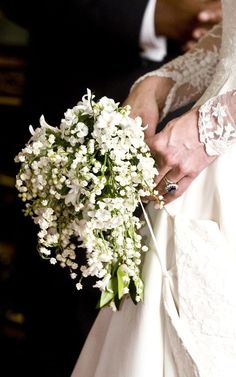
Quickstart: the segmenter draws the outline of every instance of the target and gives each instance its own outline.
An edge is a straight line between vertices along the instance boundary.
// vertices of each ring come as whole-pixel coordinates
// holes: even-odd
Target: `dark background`
[[[18,141],[19,131],[21,125],[22,111],[21,106],[25,80],[26,55],[28,35],[26,31],[18,27],[14,24],[6,20],[0,11],[0,122],[1,126],[0,149],[0,211],[1,217],[0,238],[0,340],[1,350],[0,375],[4,377],[15,375],[18,370],[22,370],[26,355],[25,350],[26,337],[25,324],[26,315],[25,302],[22,285],[23,281],[19,274],[17,266],[20,254],[17,250],[16,240],[19,235],[20,230],[19,225],[24,219],[21,212],[14,186],[15,181],[14,176],[16,169],[13,159],[13,157],[19,147]]]
[[[8,19],[0,12],[0,111],[1,127],[0,150],[0,211],[1,217],[0,238],[0,344],[1,348],[0,369],[0,377],[7,377],[19,376],[64,377],[69,376],[87,334],[96,315],[95,304],[96,298],[90,293],[91,298],[89,303],[85,294],[81,294],[79,300],[86,299],[87,305],[81,311],[77,304],[79,294],[65,271],[49,264],[40,258],[36,249],[36,230],[30,218],[25,218],[22,212],[23,206],[18,198],[15,188],[15,177],[18,167],[13,158],[18,153],[30,136],[23,103],[23,99],[27,82],[28,60],[28,44],[29,36],[27,31]]]

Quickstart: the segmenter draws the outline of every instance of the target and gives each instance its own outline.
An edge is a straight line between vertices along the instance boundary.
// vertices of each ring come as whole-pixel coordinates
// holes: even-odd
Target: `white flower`
[[[130,293],[129,292],[129,288],[128,287],[124,287],[123,289],[123,293],[126,294]]]
[[[51,130],[55,131],[55,128],[49,125],[45,120],[44,116],[42,115],[41,114],[40,120],[40,124],[42,128],[50,129]],[[35,132],[34,133],[35,135]]]
[[[76,134],[78,138],[81,138],[87,136],[89,131],[88,127],[83,123],[82,122],[78,122],[76,125]]]
[[[48,139],[49,143],[52,144],[54,143],[56,138],[55,139],[55,135],[51,134],[50,135]]]
[[[20,154],[19,157],[18,157],[20,162],[24,162],[26,159],[26,157],[24,155]]]
[[[142,237],[138,233],[142,224],[138,218],[134,216],[134,212],[139,203],[140,196],[157,195],[154,178],[157,173],[154,161],[144,140],[144,131],[141,118],[131,119],[129,106],[121,107],[112,99],[105,97],[96,102],[89,88],[86,94],[76,106],[66,111],[59,128],[48,125],[42,115],[40,119],[40,127],[35,129],[31,126],[30,131],[32,135],[28,143],[14,160],[22,165],[16,180],[16,186],[22,201],[26,203],[25,213],[30,215],[39,228],[38,241],[40,254],[52,264],[58,263],[62,268],[67,268],[78,290],[83,288],[80,278],[92,277],[96,279],[94,287],[100,289],[101,293],[115,295],[107,305],[114,308],[118,298],[111,279],[118,278],[119,265],[123,282],[118,297],[129,294],[130,284],[135,281],[136,292],[135,301],[140,301],[143,293],[143,285],[139,285],[141,270],[140,266],[142,256],[148,249],[142,242]],[[224,132],[231,133],[230,124]],[[84,265],[79,262],[85,258]]]
[[[44,247],[41,247],[39,251],[41,252],[39,253],[46,255],[47,256],[51,255],[51,251],[48,249]]]
[[[30,135],[34,135],[35,132],[33,127],[31,124],[29,127],[29,132],[32,134]]]
[[[73,110],[74,109],[68,109],[64,114],[65,118],[64,123],[66,126],[70,126],[74,124],[75,122],[76,124],[77,118],[78,120],[77,116]]]
[[[70,202],[71,203],[75,206],[78,201],[80,197],[81,188],[78,186],[74,184],[69,187],[71,187],[69,192],[68,193],[65,197],[65,203],[67,206]]]
[[[76,286],[77,290],[81,290],[83,287],[81,283],[80,282],[76,284]]]
[[[111,301],[109,304],[109,306],[113,312],[116,312],[117,310],[117,308],[114,302],[115,301]]]

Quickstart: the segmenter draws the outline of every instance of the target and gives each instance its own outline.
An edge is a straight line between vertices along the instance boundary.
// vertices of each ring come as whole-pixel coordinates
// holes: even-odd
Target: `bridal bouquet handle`
[[[100,289],[101,293],[98,306],[103,307],[108,305],[117,309],[124,297],[130,296],[135,304],[143,300],[144,285],[141,276],[141,264],[142,256],[148,249],[139,233],[142,223],[135,213],[141,197],[154,196],[159,204],[163,205],[162,198],[155,189],[154,177],[158,174],[154,160],[144,140],[144,130],[141,117],[130,118],[130,106],[121,106],[105,96],[96,102],[89,89],[76,106],[66,111],[59,127],[53,127],[47,124],[43,116],[40,120],[40,127],[34,130],[30,125],[31,138],[15,159],[21,165],[16,178],[16,187],[22,200],[25,204],[24,213],[32,217],[34,223],[38,225],[38,250],[41,256],[56,264],[67,268],[78,289],[83,289],[83,278],[94,277],[94,287]]]

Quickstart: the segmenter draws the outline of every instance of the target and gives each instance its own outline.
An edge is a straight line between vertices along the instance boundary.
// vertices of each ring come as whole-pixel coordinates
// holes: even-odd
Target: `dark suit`
[[[121,102],[126,98],[129,88],[136,78],[146,72],[158,67],[159,63],[146,61],[140,58],[139,37],[141,23],[147,0],[50,0],[36,1],[2,0],[2,4],[8,16],[29,29],[30,35],[28,58],[27,83],[24,100],[25,113],[19,138],[18,151],[29,137],[28,124],[38,125],[39,116],[43,113],[49,123],[57,125],[66,109],[75,105],[89,87],[98,98],[105,95]],[[28,355],[31,359],[32,369],[28,372],[31,377],[68,377],[71,371],[88,332],[97,314],[95,308],[97,297],[94,288],[83,292],[76,292],[72,281],[62,269],[50,266],[48,262],[40,259],[35,249],[36,237],[29,236],[30,232],[35,233],[35,228],[30,222],[22,225],[21,239],[18,240],[20,252],[24,250],[25,260],[21,267],[26,275],[24,281],[26,308],[28,327],[29,351]]]
[[[142,18],[148,0],[75,0],[71,1],[61,0],[35,2],[31,4],[12,0],[2,0],[9,15],[17,21],[28,27],[30,31],[28,80],[25,95],[25,102],[28,121],[36,125],[40,116],[43,112],[49,122],[57,123],[61,118],[65,109],[74,105],[86,91],[87,86],[93,91],[97,98],[104,95],[111,97],[118,101],[122,101],[126,98],[129,89],[134,80],[146,71],[158,67],[157,63],[144,63],[140,57],[139,37]]]

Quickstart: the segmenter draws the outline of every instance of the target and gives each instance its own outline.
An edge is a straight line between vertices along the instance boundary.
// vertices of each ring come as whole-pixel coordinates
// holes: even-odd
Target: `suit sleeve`
[[[95,29],[100,31],[101,34],[106,34],[109,40],[117,41],[126,45],[139,45],[140,33],[143,17],[148,1],[148,0],[98,0],[96,1],[89,1],[91,4],[84,7],[83,11],[86,15],[85,19],[90,21],[90,25],[94,25]],[[88,3],[86,0],[84,3]]]

